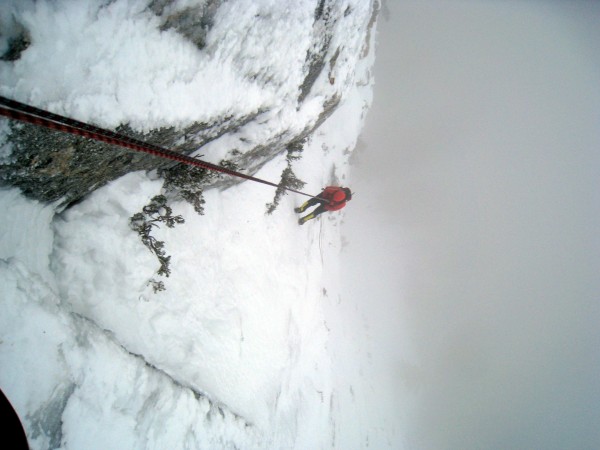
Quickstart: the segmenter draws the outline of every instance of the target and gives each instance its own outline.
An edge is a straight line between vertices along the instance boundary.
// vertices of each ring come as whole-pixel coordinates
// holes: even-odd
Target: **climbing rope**
[[[95,140],[164,158],[214,171],[279,188],[302,195],[310,197],[317,197],[282,185],[248,175],[217,165],[175,152],[159,146],[141,141],[127,136],[66,117],[0,96],[0,115],[15,120]]]

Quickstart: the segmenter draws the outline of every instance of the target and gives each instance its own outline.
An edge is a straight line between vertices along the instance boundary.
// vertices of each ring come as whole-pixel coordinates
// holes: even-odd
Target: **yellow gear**
[[[309,205],[309,201],[307,201],[300,206],[301,207],[295,208],[295,212],[297,213],[301,213],[304,212]]]
[[[314,213],[311,213],[306,216],[299,219],[299,223],[302,224],[303,224],[309,220],[313,219],[316,217]]]

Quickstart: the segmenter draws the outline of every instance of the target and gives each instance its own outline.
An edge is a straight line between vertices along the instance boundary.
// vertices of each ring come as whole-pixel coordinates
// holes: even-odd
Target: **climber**
[[[313,212],[299,219],[298,223],[301,225],[314,218],[326,211],[336,211],[342,209],[352,197],[352,193],[350,189],[336,186],[328,186],[317,196],[312,198],[300,206],[293,210],[297,213],[301,213],[313,205],[320,204]]]

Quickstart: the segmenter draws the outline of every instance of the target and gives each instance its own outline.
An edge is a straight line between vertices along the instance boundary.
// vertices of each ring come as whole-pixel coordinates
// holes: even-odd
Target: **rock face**
[[[174,29],[192,42],[200,49],[205,48],[207,35],[214,22],[214,17],[218,8],[223,2],[223,0],[208,0],[200,5],[190,6],[186,6],[181,9],[173,9],[174,0],[153,0],[148,7],[162,20],[161,30]]]
[[[176,163],[163,159],[79,137],[11,121],[3,126],[5,133],[3,148],[0,152],[0,184],[19,187],[26,196],[45,202],[56,202],[64,208],[79,201],[93,190],[132,171],[172,168]],[[354,11],[337,0],[318,0],[314,14],[313,42],[305,57],[304,71],[305,77],[298,89],[297,108],[308,99],[316,81],[323,73],[331,86],[336,82],[333,72],[343,46],[338,43],[336,48],[332,48],[336,22]],[[169,128],[155,129],[143,134],[134,131],[126,123],[117,128],[117,132],[185,154],[201,150],[204,145],[255,121],[269,110],[260,110],[244,116],[216,117],[208,123],[192,123],[182,129]],[[195,6],[188,6],[189,2],[180,2],[173,0],[152,0],[147,8],[158,17],[161,30],[174,30],[190,41],[200,50],[204,48],[216,14],[224,0],[208,0]],[[322,108],[317,120],[307,124],[301,131],[284,132],[240,152],[234,152],[229,160],[246,173],[253,174],[268,161],[285,150],[288,145],[302,141],[324,122],[338,105],[341,98],[339,92],[332,88],[329,96],[321,99]],[[14,23],[14,35],[1,59],[5,61],[16,61],[30,44],[28,30],[22,24]],[[221,187],[235,183],[235,179],[211,181]],[[378,1],[373,1],[372,11],[378,11]]]
[[[164,169],[174,166],[175,162],[96,141],[27,124],[10,123],[11,130],[9,136],[12,152],[11,157],[0,166],[0,177],[2,183],[19,187],[26,196],[45,202],[60,202],[64,207],[76,202],[95,189],[130,172],[142,170]],[[135,132],[126,126],[120,127],[117,131],[122,134],[161,146],[185,154],[189,154],[211,141],[253,120],[255,116],[235,118],[224,118],[211,124],[195,123],[182,130],[168,129],[154,130],[144,135]]]

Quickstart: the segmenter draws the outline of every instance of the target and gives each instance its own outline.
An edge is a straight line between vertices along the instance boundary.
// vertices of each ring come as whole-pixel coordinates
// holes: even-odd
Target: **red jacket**
[[[336,211],[342,209],[346,204],[346,195],[344,191],[341,187],[335,186],[327,186],[317,197],[327,200],[327,203],[324,203],[324,206],[327,211]]]

